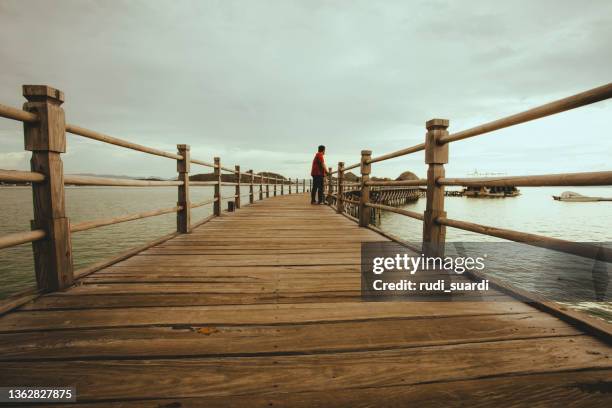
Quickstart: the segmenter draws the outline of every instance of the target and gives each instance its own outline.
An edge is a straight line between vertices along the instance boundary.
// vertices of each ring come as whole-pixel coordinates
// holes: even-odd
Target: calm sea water
[[[553,201],[552,195],[559,195],[566,188],[552,187],[537,188],[521,188],[521,196],[509,198],[485,198],[445,197],[445,208],[448,218],[579,242],[595,242],[607,247],[612,243],[612,202],[586,202],[582,203]],[[540,249],[458,229],[447,227],[447,242],[475,243],[484,242],[504,244],[482,246],[483,250],[503,254],[505,261],[503,265],[497,264],[492,274],[517,286],[556,301],[565,301],[569,306],[612,320],[612,302],[606,301],[594,301],[594,280],[598,279],[599,287],[607,285],[604,290],[607,294],[606,300],[611,300],[612,287],[610,265],[606,263],[597,263],[578,257]],[[381,215],[380,228],[411,242],[419,242],[422,235],[422,222],[397,214],[385,212]],[[589,196],[612,197],[612,187],[572,187],[571,190]],[[426,204],[425,198],[404,206],[408,210],[423,212]]]
[[[132,188],[108,187],[66,187],[66,202],[68,218],[74,223],[175,206],[177,198],[176,187],[154,187]],[[176,214],[168,214],[94,229],[73,234],[72,240],[75,268],[77,269],[107,258],[133,247],[145,243],[172,232],[176,230]],[[31,286],[35,284],[31,244],[19,246],[0,250],[0,299]],[[2,212],[0,212],[0,235],[28,230],[32,214],[32,195],[30,187],[0,187],[0,199]],[[191,202],[202,201],[213,198],[213,189],[205,187],[191,189]],[[192,209],[192,223],[212,214],[212,204]],[[234,187],[222,187],[222,196],[234,195]],[[242,194],[248,194],[248,187],[243,189]],[[226,208],[225,200],[222,208]]]
[[[562,192],[564,188],[521,188],[522,195],[514,198],[496,199],[479,199],[460,197],[446,197],[446,210],[450,218],[576,241],[612,242],[612,202],[574,203],[554,201],[551,196]],[[128,189],[112,187],[67,187],[66,192],[68,217],[74,222],[78,222],[173,206],[176,201],[176,188],[132,188]],[[73,234],[74,267],[79,268],[101,260],[175,230],[175,214],[170,214],[111,226]],[[33,285],[34,279],[31,245],[0,250],[0,299]],[[0,191],[1,212],[0,234],[27,230],[32,216],[30,187],[2,187]],[[521,287],[547,295],[553,290],[557,296],[563,289],[562,278],[554,278],[561,282],[553,285],[542,284],[544,271],[534,269],[532,261],[518,250],[513,249],[515,261],[509,269],[495,272],[502,278]],[[419,242],[422,234],[422,222],[392,213],[383,213],[380,228],[408,241]],[[573,306],[610,319],[612,315],[612,304],[608,302],[594,302],[589,299],[568,302]],[[502,240],[451,228],[447,228],[447,240],[455,242],[498,242]],[[612,197],[612,188],[571,188],[585,195]],[[212,188],[193,188],[192,202],[212,198]],[[203,218],[212,213],[212,207],[208,205],[193,210],[193,221]],[[421,199],[403,208],[421,212],[425,209],[425,200]],[[226,187],[221,195],[231,195],[234,187]]]

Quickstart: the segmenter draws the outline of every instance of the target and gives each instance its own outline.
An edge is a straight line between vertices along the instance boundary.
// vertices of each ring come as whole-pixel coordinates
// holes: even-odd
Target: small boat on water
[[[463,189],[462,194],[467,197],[484,198],[495,198],[514,197],[520,195],[520,191],[516,187],[512,186],[495,186],[491,187],[479,186],[469,186]]]
[[[585,202],[606,201],[612,201],[612,198],[599,197],[595,197],[585,196],[575,192],[567,191],[558,196],[553,195],[553,199],[558,201],[579,202]]]

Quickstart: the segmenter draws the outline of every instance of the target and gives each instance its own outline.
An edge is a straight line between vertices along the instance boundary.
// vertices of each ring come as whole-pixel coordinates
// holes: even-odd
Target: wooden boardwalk
[[[510,400],[521,406],[611,406],[612,356],[610,347],[555,318],[498,292],[493,302],[361,302],[360,297],[360,242],[388,240],[323,206],[310,206],[305,195],[275,197],[246,207],[239,212],[216,217],[190,234],[181,235],[86,277],[74,288],[45,295],[0,318],[1,384],[26,385],[75,385],[81,406],[152,407],[289,406],[293,407],[430,406],[506,406]]]

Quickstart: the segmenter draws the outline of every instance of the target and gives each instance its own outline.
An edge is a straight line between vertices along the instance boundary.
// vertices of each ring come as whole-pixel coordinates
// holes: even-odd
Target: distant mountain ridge
[[[199,174],[195,174],[189,177],[190,181],[215,181],[216,177],[214,173],[201,173]],[[262,175],[265,177],[281,178],[279,179],[287,180],[285,177],[279,174],[271,172],[260,172],[254,174],[258,175]],[[221,178],[222,182],[236,182],[236,175],[232,174],[222,173]],[[241,183],[250,183],[251,177],[250,173],[241,172]],[[258,183],[259,181],[259,177],[255,177],[255,182]]]
[[[176,180],[176,178],[164,178],[155,176],[141,177],[135,177],[124,175],[101,174],[91,173],[67,173],[66,175],[80,176],[91,177],[110,178],[119,179],[138,180],[142,180],[163,181]]]

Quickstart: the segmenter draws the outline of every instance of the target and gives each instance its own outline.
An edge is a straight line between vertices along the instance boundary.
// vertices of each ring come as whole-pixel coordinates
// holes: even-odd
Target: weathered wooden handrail
[[[359,205],[360,203],[360,201],[359,200],[355,200],[344,198],[343,201],[345,203],[349,203]]]
[[[66,132],[106,143],[158,156],[177,160],[181,160],[182,156],[157,149],[130,142],[122,139],[111,136],[78,126],[71,124],[66,124],[65,127]]]
[[[446,226],[468,230],[469,231],[556,250],[599,259],[610,260],[610,250],[606,250],[604,255],[598,255],[599,247],[593,245],[572,243],[567,241],[460,221],[448,219],[444,210],[444,186],[593,186],[612,185],[612,171],[500,177],[474,178],[446,178],[444,166],[448,161],[448,149],[449,143],[558,113],[607,99],[612,98],[612,83],[611,83],[516,114],[459,132],[452,134],[447,133],[448,119],[432,119],[426,123],[427,133],[424,143],[372,158],[370,150],[363,150],[360,163],[343,167],[342,172],[361,166],[360,202],[336,195],[337,211],[343,203],[359,203],[359,226],[369,226],[370,219],[369,208],[375,208],[405,215],[423,221],[422,250],[430,256],[443,255],[445,243]],[[369,179],[371,164],[417,152],[425,150],[425,161],[428,165],[428,179],[384,181],[373,181]],[[371,203],[369,199],[371,187],[386,187],[412,186],[427,186],[427,198],[426,209],[423,215],[389,206]],[[337,182],[338,191],[346,192],[345,187],[349,184],[341,176],[340,165],[337,171],[339,175]]]
[[[535,187],[544,186],[597,186],[612,185],[612,171],[603,171],[601,172],[567,173],[543,175],[515,176],[501,177],[473,178],[441,178],[437,180],[437,184],[452,186],[484,186],[488,187],[499,186],[531,186]]]
[[[425,142],[408,148],[403,149],[387,154],[370,159],[369,158],[368,164],[382,161],[393,158],[399,157],[417,152],[425,150]]]
[[[189,161],[193,164],[195,164],[204,166],[213,168],[214,166],[214,164],[207,162],[199,160],[193,159],[193,158]]]
[[[238,165],[233,169],[222,166],[219,158],[215,158],[213,163],[192,158],[189,145],[178,144],[176,154],[132,142],[65,122],[64,112],[61,106],[64,100],[63,92],[47,86],[25,85],[22,92],[28,101],[22,110],[0,104],[0,116],[24,122],[24,129],[26,150],[32,151],[32,171],[0,170],[0,181],[15,182],[31,182],[34,195],[34,218],[31,231],[8,234],[0,237],[0,249],[31,242],[33,244],[38,293],[56,290],[69,286],[75,278],[71,247],[71,234],[100,227],[171,213],[177,213],[177,232],[76,272],[77,276],[83,276],[134,254],[157,243],[165,241],[178,233],[187,233],[215,216],[221,215],[221,201],[234,199],[235,209],[241,208],[241,196],[249,196],[249,203],[254,203],[254,192],[255,178],[259,179],[261,200],[265,181],[267,198],[269,195],[269,185],[280,186],[283,195],[283,185],[295,186],[295,191],[299,191],[299,178],[293,182],[280,177],[271,177],[249,171],[249,194],[241,195],[242,174]],[[66,132],[105,143],[149,154],[177,160],[177,180],[146,180],[70,175],[64,175],[61,156],[66,150]],[[177,186],[178,190],[177,205],[172,207],[71,224],[65,214],[64,185],[96,186],[149,187]],[[190,164],[213,167],[215,181],[190,181]],[[194,203],[190,202],[190,190],[192,186],[214,187],[214,198]],[[191,224],[191,209],[213,203],[213,215]],[[221,197],[222,186],[235,186],[235,195]],[[233,182],[222,181],[221,174],[222,170],[234,174],[237,179]],[[302,183],[305,190],[305,179]]]
[[[79,232],[101,227],[136,220],[156,216],[177,212],[183,209],[182,205],[173,207],[148,211],[115,217],[106,218],[102,219],[71,224],[70,229],[71,232]]]
[[[509,116],[455,133],[447,135],[439,139],[439,143],[444,144],[480,135],[533,120],[559,113],[612,98],[612,82],[608,84],[552,102],[536,107],[520,113]]]
[[[219,168],[223,171],[225,171],[231,173],[235,173],[235,170],[221,166]]]
[[[439,224],[485,235],[492,236],[508,240],[545,248],[607,262],[612,262],[612,250],[604,247],[590,244],[573,242],[569,241],[545,236],[489,226],[463,221],[440,217],[436,220]]]
[[[384,205],[372,203],[366,203],[365,205],[371,208],[375,208],[392,212],[400,214],[416,219],[423,221],[424,217],[422,213],[418,213],[413,211],[406,210],[395,207]]]
[[[529,110],[521,113],[504,118],[460,132],[449,135],[439,140],[442,144],[460,140],[529,121],[601,101],[612,97],[612,84],[608,84],[603,86],[584,92],[544,105]],[[425,143],[413,146],[370,159],[369,164],[410,154],[420,151],[425,150]],[[359,167],[356,163],[353,168]]]
[[[11,233],[0,236],[0,249],[11,247],[23,244],[32,242],[43,239],[46,235],[45,231],[41,229],[36,230],[28,231],[23,232]]]
[[[21,109],[11,107],[6,105],[0,104],[0,117],[2,117],[19,121],[26,123],[33,123],[39,121],[39,118],[37,114],[33,112],[28,112]]]
[[[8,170],[0,169],[0,181],[11,182],[44,182],[45,178],[44,174],[33,172],[24,171]]]
[[[110,144],[159,156],[177,160],[181,160],[184,158],[180,154],[176,154],[141,145],[111,136],[107,135],[88,129],[71,124],[66,124],[66,131],[73,134],[104,142]],[[215,168],[214,164],[195,159],[190,159],[190,163],[211,167]],[[231,173],[237,172],[233,169],[221,166],[220,169]]]
[[[347,166],[344,168],[345,172],[349,170],[356,169],[354,168],[358,168],[360,167],[360,163],[356,163],[358,164],[355,164]]]
[[[178,186],[183,185],[184,181],[176,181],[170,180],[166,181],[162,180],[145,180],[127,179],[109,178],[86,176],[78,176],[66,175],[64,178],[64,184],[67,185],[92,186],[114,186],[137,187],[155,187]]]
[[[205,200],[198,202],[189,204],[191,208],[196,208],[213,203],[218,199],[214,198],[213,199]]]
[[[75,279],[79,279],[87,276],[99,270],[126,259],[154,246],[164,242],[178,235],[178,232],[172,232],[156,239],[129,249],[107,259],[100,261],[77,270],[74,273]],[[212,217],[207,218],[202,221],[205,222]],[[193,227],[199,226],[197,222]]]

